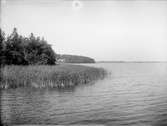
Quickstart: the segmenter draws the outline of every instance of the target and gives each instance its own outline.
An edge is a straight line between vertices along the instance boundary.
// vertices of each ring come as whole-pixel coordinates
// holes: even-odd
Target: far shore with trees
[[[26,87],[44,88],[49,87],[63,88],[66,87],[89,83],[98,79],[101,79],[105,77],[106,73],[105,69],[77,65],[61,64],[64,63],[95,63],[95,60],[91,58],[82,56],[64,55],[56,54],[49,43],[43,38],[34,36],[32,32],[29,37],[24,37],[26,36],[19,35],[16,28],[14,28],[12,33],[6,37],[4,32],[0,29],[0,64],[1,68],[0,73],[0,79],[1,83],[0,88],[5,89],[11,88]]]
[[[95,60],[93,58],[82,56],[75,55],[61,54],[63,55],[58,55],[59,59],[58,57],[58,62],[63,63],[95,63]]]

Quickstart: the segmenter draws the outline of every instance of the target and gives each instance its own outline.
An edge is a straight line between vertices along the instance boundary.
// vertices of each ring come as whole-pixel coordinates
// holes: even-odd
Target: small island
[[[106,71],[102,68],[89,67],[87,66],[70,64],[73,63],[95,63],[95,60],[91,58],[83,56],[69,55],[64,55],[56,54],[52,48],[47,42],[44,38],[37,37],[36,38],[32,32],[29,37],[25,37],[21,35],[19,35],[16,28],[14,28],[10,36],[5,37],[5,33],[0,29],[0,63],[1,67],[0,72],[0,79],[1,83],[0,88],[2,89],[17,88],[23,87],[40,88],[60,88],[73,87],[80,84],[85,84],[93,82],[99,79],[103,79],[106,75]]]

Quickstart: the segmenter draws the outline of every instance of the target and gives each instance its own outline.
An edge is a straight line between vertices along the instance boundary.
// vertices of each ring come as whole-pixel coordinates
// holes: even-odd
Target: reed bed
[[[97,68],[85,66],[77,65],[69,65],[65,64],[65,65],[48,66],[44,65],[36,66],[6,66],[2,68],[1,69],[1,83],[0,88],[3,89],[13,88],[24,87],[43,88],[62,88],[74,86],[80,84],[85,84],[89,83],[98,79],[103,79],[107,73],[106,72],[103,68]]]

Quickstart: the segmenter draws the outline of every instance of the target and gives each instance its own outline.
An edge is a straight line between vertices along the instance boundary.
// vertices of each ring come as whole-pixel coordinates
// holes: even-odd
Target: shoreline
[[[87,84],[96,81],[100,79],[104,79],[104,78],[107,74],[107,72],[102,68],[91,67],[82,65],[62,64],[58,64],[60,65],[55,65],[53,66],[47,65],[19,66],[13,65],[5,66],[1,69],[1,73],[2,77],[0,89],[11,89],[23,87],[40,88],[64,88],[73,87],[80,84]]]
[[[167,63],[167,61],[98,61],[95,63]]]

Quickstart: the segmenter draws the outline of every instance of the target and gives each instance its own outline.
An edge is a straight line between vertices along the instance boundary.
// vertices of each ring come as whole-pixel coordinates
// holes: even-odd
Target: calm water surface
[[[95,64],[88,64],[88,65],[97,67],[101,67],[105,68],[109,73],[110,71],[112,75],[103,80],[98,81],[94,84],[77,86],[77,87],[71,89],[61,90],[46,90],[32,89],[34,90],[26,89],[15,89],[5,90],[1,92],[1,118],[4,123],[17,124],[100,124],[118,126],[126,125],[131,126],[167,126],[167,63],[99,63]]]

